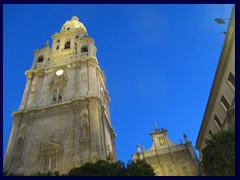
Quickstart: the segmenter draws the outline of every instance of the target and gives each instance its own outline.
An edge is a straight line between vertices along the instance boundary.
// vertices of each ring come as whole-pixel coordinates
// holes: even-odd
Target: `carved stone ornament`
[[[57,76],[55,73],[51,78],[51,79],[49,83],[50,88],[57,87],[62,87],[66,85],[67,81],[67,77],[65,73],[60,76]]]

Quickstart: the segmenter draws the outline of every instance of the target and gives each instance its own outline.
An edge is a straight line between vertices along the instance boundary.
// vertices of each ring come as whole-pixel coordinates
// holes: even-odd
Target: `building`
[[[184,133],[184,138],[185,142],[184,145],[180,139],[180,144],[173,143],[168,137],[166,129],[160,128],[162,129],[156,128],[156,130],[151,132],[150,134],[153,140],[153,144],[149,150],[141,150],[140,145],[137,145],[138,150],[137,153],[133,154],[133,161],[140,159],[144,159],[149,164],[153,167],[156,176],[195,176],[199,175],[199,162],[191,142],[190,142]]]
[[[196,144],[196,148],[200,153],[200,161],[202,158],[202,149],[206,147],[205,140],[210,139],[213,134],[221,130],[226,130],[231,129],[235,130],[235,7],[233,7],[229,24],[222,50],[217,68],[212,86],[206,109],[198,136]]]
[[[98,159],[104,159],[108,156],[112,156],[116,160],[115,143],[116,134],[111,124],[109,112],[109,103],[110,99],[106,87],[106,79],[103,72],[99,66],[96,54],[96,48],[94,44],[94,40],[88,36],[85,26],[75,16],[70,20],[65,22],[62,27],[59,33],[55,33],[52,37],[52,48],[50,48],[48,42],[41,48],[34,52],[34,58],[31,69],[26,71],[27,81],[21,104],[18,110],[12,114],[14,120],[4,161],[4,171],[8,171],[14,173],[24,173],[25,175],[39,172],[58,171],[61,173],[66,173],[73,167],[89,161],[94,161]]]

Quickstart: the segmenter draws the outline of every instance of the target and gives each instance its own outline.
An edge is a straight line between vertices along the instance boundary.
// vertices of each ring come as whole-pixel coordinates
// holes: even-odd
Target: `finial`
[[[156,120],[154,121],[156,129],[158,128],[157,121]]]
[[[140,146],[141,145],[137,144],[137,151],[140,152],[141,152]]]
[[[185,142],[189,142],[189,141],[186,134],[184,133],[183,135]]]
[[[79,21],[78,17],[77,16],[73,16],[71,19],[71,20],[75,20]]]
[[[49,40],[47,40],[46,43],[46,45],[49,45]]]
[[[143,145],[142,148],[143,152],[145,152],[145,147]]]

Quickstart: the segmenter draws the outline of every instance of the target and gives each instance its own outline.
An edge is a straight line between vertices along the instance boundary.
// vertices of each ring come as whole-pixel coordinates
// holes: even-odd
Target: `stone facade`
[[[133,162],[139,159],[143,159],[153,167],[156,176],[199,176],[199,162],[192,145],[184,133],[185,144],[181,143],[177,144],[170,141],[167,134],[167,130],[162,128],[163,129],[155,128],[157,129],[149,134],[152,136],[153,142],[152,146],[149,150],[141,149],[140,145],[137,145],[138,150],[137,153],[133,154]]]
[[[202,158],[202,151],[206,146],[205,139],[211,139],[211,136],[221,130],[226,130],[231,129],[235,131],[235,7],[234,5],[232,12],[225,39],[218,65],[214,79],[206,108],[201,126],[199,132],[196,144],[196,148],[200,153],[200,161]]]
[[[37,172],[58,171],[61,173],[66,173],[72,168],[88,161],[94,161],[98,159],[104,159],[108,156],[112,156],[116,160],[115,143],[116,134],[111,124],[109,112],[109,103],[110,99],[106,87],[106,79],[102,70],[100,69],[96,55],[96,48],[94,44],[94,40],[88,36],[86,29],[76,16],[64,24],[59,33],[55,33],[52,37],[52,48],[50,48],[47,41],[46,45],[34,52],[34,58],[32,66],[30,70],[26,71],[27,80],[25,89],[20,107],[13,115],[14,120],[4,162],[4,171],[9,171],[13,173],[20,173],[29,174]]]

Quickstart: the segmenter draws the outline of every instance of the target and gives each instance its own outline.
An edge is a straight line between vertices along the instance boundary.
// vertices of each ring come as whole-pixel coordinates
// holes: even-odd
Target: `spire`
[[[49,40],[47,40],[44,46],[43,46],[38,50],[40,50],[47,47],[47,48],[51,48],[49,46]]]

